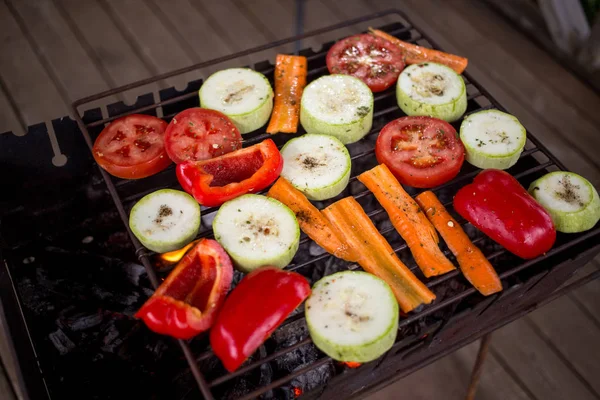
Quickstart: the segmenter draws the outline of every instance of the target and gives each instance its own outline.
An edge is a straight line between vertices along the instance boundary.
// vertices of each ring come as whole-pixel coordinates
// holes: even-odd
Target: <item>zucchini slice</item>
[[[265,125],[269,118],[273,107],[273,90],[268,80],[264,75],[249,68],[232,68],[219,71],[211,75],[199,89],[200,107],[217,110],[225,114],[231,119],[242,134],[251,132]]]
[[[221,206],[213,222],[213,227],[215,238],[224,248],[233,260],[235,266],[243,272],[249,272],[257,268],[268,265],[283,268],[288,265],[293,258],[299,247],[300,229],[294,213],[282,203],[274,199],[259,195],[247,194],[226,202]]]
[[[471,164],[482,169],[492,168],[497,169],[508,169],[517,162],[524,148],[526,141],[526,131],[515,116],[496,110],[485,110],[468,115],[463,121],[460,128],[460,137],[465,147],[465,158]]]
[[[284,161],[282,176],[311,200],[324,200],[337,196],[345,189],[349,181],[351,166],[351,159],[348,151],[342,142],[333,136],[317,134],[306,134],[300,137],[292,139],[285,144],[281,151]]]
[[[336,360],[350,362],[368,362],[376,359],[392,347],[397,335],[399,315],[398,304],[389,286],[384,281],[373,275],[360,271],[343,271],[324,277],[313,286],[312,292],[305,305],[307,326],[312,339],[316,346],[326,354]]]
[[[344,144],[356,142],[365,136],[370,130],[372,126],[374,102],[373,94],[367,85],[357,78],[347,75],[336,74],[321,77],[310,83],[304,90],[301,100],[300,122],[307,133],[324,134],[334,136]]]
[[[130,213],[129,225],[132,232],[145,247],[158,253],[162,253],[180,249],[193,240],[199,231],[201,218],[200,206],[193,197],[182,191],[167,189],[161,189],[145,196],[135,204]]]
[[[399,107],[409,116],[429,116],[451,122],[458,120],[466,111],[467,105],[466,87],[463,78],[449,67],[438,63],[426,62],[428,63],[414,64],[409,66],[403,70],[398,79],[396,87],[396,96]]]
[[[570,172],[556,171],[547,174],[531,183],[528,191],[549,213],[558,231],[566,233],[582,232],[591,229],[600,219],[600,199],[597,191],[589,181],[579,175]]]

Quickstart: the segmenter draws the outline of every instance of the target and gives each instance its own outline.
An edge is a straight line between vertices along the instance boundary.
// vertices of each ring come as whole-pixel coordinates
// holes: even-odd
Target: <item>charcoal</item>
[[[58,352],[62,355],[65,355],[77,347],[74,342],[60,329],[59,329],[47,335]]]

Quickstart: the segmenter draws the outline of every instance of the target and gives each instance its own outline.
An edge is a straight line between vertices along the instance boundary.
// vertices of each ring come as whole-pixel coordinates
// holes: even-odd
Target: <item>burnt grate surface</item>
[[[134,376],[124,393],[115,394],[110,384],[96,397],[107,398],[136,393],[136,397],[197,398],[199,393],[205,398],[245,399],[257,397],[285,399],[320,391],[327,385],[351,375],[349,367],[325,357],[312,343],[307,331],[302,308],[296,311],[238,371],[228,375],[210,349],[205,334],[187,342],[168,340],[152,333],[131,316],[169,271],[155,271],[154,258],[127,230],[128,214],[134,203],[147,193],[164,187],[179,188],[173,166],[156,175],[140,181],[130,181],[113,178],[100,169],[94,173],[85,198],[94,193],[101,218],[88,217],[87,228],[97,239],[91,243],[78,242],[71,250],[47,245],[37,258],[51,265],[66,265],[67,269],[46,277],[39,269],[19,281],[20,297],[31,302],[25,305],[41,326],[44,312],[51,306],[61,308],[58,317],[51,322],[56,328],[43,339],[57,350],[45,359],[70,357],[75,364],[91,355],[77,350],[81,344],[100,348],[98,373],[114,366],[117,375]],[[453,317],[467,311],[475,304],[497,301],[501,295],[483,299],[457,271],[428,280],[423,277],[406,246],[371,193],[355,179],[356,175],[376,165],[373,148],[379,130],[388,122],[404,115],[396,104],[394,88],[376,95],[373,129],[363,140],[348,146],[353,162],[351,183],[337,198],[316,204],[320,208],[348,195],[355,196],[400,257],[437,295],[436,301],[401,318],[398,338],[393,348],[382,358],[355,370],[370,371],[395,356],[406,355],[428,345]],[[277,52],[293,52],[292,46],[300,38],[291,38],[82,99],[74,104],[77,121],[89,148],[106,123],[128,113],[147,113],[169,120],[178,112],[198,105],[197,89],[210,73],[236,64],[239,58],[250,55],[272,60]],[[498,270],[506,292],[519,287],[537,272],[549,270],[578,251],[598,243],[599,226],[583,234],[559,235],[553,250],[534,260],[524,261],[507,252],[464,221],[457,219]],[[326,43],[321,48],[300,51],[309,59],[309,82],[326,74],[325,55],[334,40],[363,31],[369,26],[378,27],[403,40],[430,47],[435,44],[423,35],[396,10],[365,17],[303,35],[304,40],[317,39]],[[299,250],[289,269],[303,274],[312,283],[324,276],[342,270],[360,267],[334,258],[303,236]],[[517,164],[509,170],[525,186],[548,171],[564,168],[529,131],[526,148]],[[103,109],[84,110],[91,102],[137,88],[147,83],[180,76],[192,71],[199,76],[181,92],[173,88],[162,90],[159,95],[143,94],[134,105],[112,104]],[[458,178],[433,189],[452,214],[451,201],[457,190],[472,180],[479,170],[465,163]],[[491,108],[503,108],[465,72],[468,96],[468,113]],[[279,146],[296,135],[269,135],[258,131],[244,136],[244,145],[249,146],[271,136]],[[93,369],[74,374],[65,384],[82,393]],[[216,208],[203,208],[201,237],[209,237]],[[273,81],[273,63],[261,61],[252,67]],[[37,294],[33,281],[44,284],[47,292]],[[15,262],[24,263],[29,253],[16,253]],[[160,388],[163,383],[168,383],[169,391]],[[45,304],[47,297],[58,304]],[[132,258],[135,253],[143,268]],[[71,305],[79,298],[83,304]],[[236,282],[243,276],[236,272]],[[458,130],[461,120],[453,124]],[[111,197],[104,195],[107,187]],[[134,371],[124,371],[131,365]]]

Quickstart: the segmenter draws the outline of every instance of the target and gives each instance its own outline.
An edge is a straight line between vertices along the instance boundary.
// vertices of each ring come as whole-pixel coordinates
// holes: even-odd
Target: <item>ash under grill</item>
[[[144,248],[127,231],[127,218],[134,203],[148,193],[163,188],[179,188],[173,167],[141,181],[127,181],[112,177],[102,170],[95,170],[83,197],[103,211],[71,229],[77,233],[77,242],[64,247],[47,246],[34,254],[16,252],[13,256],[16,263],[28,264],[67,265],[49,277],[43,269],[29,270],[31,275],[19,280],[18,290],[30,317],[39,318],[55,309],[56,318],[38,323],[51,332],[33,341],[43,341],[55,351],[44,356],[44,360],[93,357],[90,365],[105,373],[114,365],[118,375],[137,378],[127,384],[128,392],[115,394],[108,386],[96,396],[103,399],[134,393],[135,397],[196,398],[248,399],[260,396],[266,399],[314,398],[327,395],[342,398],[366,392],[382,381],[404,375],[530,309],[549,296],[569,274],[600,250],[600,226],[581,234],[569,235],[559,234],[555,246],[545,255],[534,260],[524,261],[507,252],[454,213],[451,200],[458,189],[471,181],[479,170],[465,162],[459,176],[433,190],[495,267],[502,280],[504,292],[484,298],[462,276],[458,270],[430,279],[424,278],[404,242],[396,232],[377,200],[355,177],[376,165],[374,146],[379,130],[388,122],[404,115],[396,103],[394,88],[375,95],[373,129],[363,140],[348,146],[352,159],[352,178],[346,190],[336,198],[316,204],[320,209],[350,194],[356,198],[401,259],[437,296],[436,301],[400,318],[398,338],[392,349],[381,358],[358,368],[351,368],[324,355],[312,343],[305,324],[303,308],[296,310],[244,365],[233,373],[227,373],[210,349],[205,334],[186,342],[172,340],[152,333],[131,317],[169,271],[155,268],[155,255]],[[291,38],[82,99],[74,104],[78,124],[89,147],[106,123],[129,113],[147,113],[169,120],[180,111],[198,105],[197,91],[202,81],[194,81],[181,93],[172,88],[161,91],[157,100],[153,94],[141,95],[135,105],[108,104],[105,114],[101,109],[84,110],[90,103],[160,80],[196,71],[199,78],[233,63],[240,57],[258,55],[273,61],[277,52],[291,53],[297,38]],[[325,55],[335,40],[375,26],[403,40],[431,47],[433,42],[420,33],[398,11],[388,11],[309,33],[300,38],[325,37],[331,40],[316,51],[309,49],[300,52],[308,58],[308,82],[326,74]],[[298,253],[287,269],[301,273],[312,283],[329,274],[360,267],[332,257],[303,234]],[[528,141],[519,162],[508,171],[526,187],[533,180],[552,170],[565,168],[528,131]],[[503,108],[466,72],[468,99],[467,114],[484,109]],[[272,137],[279,146],[296,135],[270,135],[258,132],[244,135],[244,147]],[[201,237],[212,237],[211,224],[218,208],[202,208]],[[92,369],[69,375],[68,384],[83,390]],[[253,67],[268,77],[273,85],[273,63],[261,61]],[[106,206],[105,187],[115,204]],[[408,188],[410,195],[419,194],[419,190]],[[235,272],[234,285],[243,275]],[[441,249],[454,261],[447,248]],[[460,121],[453,124],[458,131]],[[130,365],[135,371],[125,371]]]

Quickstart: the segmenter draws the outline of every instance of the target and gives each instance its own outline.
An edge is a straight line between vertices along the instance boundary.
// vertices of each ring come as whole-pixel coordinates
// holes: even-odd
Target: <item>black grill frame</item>
[[[149,112],[197,96],[195,90],[160,101],[141,96],[136,104],[120,113],[104,118],[90,120],[86,114],[79,111],[82,107],[114,95],[118,95],[141,86],[235,59],[339,29],[351,27],[357,24],[387,16],[396,16],[405,27],[392,33],[396,35],[408,32],[416,33],[411,42],[424,40],[435,48],[439,48],[431,38],[424,34],[399,10],[387,10],[275,42],[143,80],[78,100],[72,104],[73,113],[90,151],[93,145],[90,129],[98,129],[115,118],[133,113]],[[205,399],[213,399],[211,389],[299,347],[310,343],[310,337],[299,343],[244,366],[234,373],[224,375],[210,382],[206,380],[197,363],[213,356],[209,350],[195,357],[186,341],[177,340],[201,392]],[[151,260],[152,253],[147,251],[129,230],[128,217],[124,203],[143,196],[145,191],[123,197],[118,191],[127,185],[127,181],[116,180],[100,167],[100,172],[133,244],[139,260],[143,264],[154,287],[158,287],[159,282]],[[533,260],[526,261],[500,274],[502,280],[512,276],[549,258],[560,255],[570,248],[585,242],[594,241],[597,253],[600,227],[596,227],[587,232]],[[524,171],[516,178],[546,170],[551,167],[566,171],[565,166],[549,152],[544,145],[528,132],[529,147],[523,153],[522,158],[537,153],[543,154],[548,160]],[[470,287],[446,299],[400,320],[400,327],[404,327],[439,310],[454,305],[477,292],[474,288]],[[441,322],[428,334],[428,340],[413,337],[412,342],[400,339],[388,353],[396,355],[400,349],[407,355],[431,344],[431,340],[450,322],[446,320]],[[327,357],[323,357],[315,362],[267,385],[245,395],[242,399],[253,398],[288,382],[296,377],[332,361]],[[504,111],[503,107],[466,71],[463,76],[468,84],[478,92],[469,95],[469,100],[485,99],[490,103],[476,110],[494,108]],[[476,170],[459,176],[452,181],[438,187],[434,191],[459,183],[466,184],[480,171]],[[461,273],[457,270],[426,282],[430,288],[457,276]],[[252,145],[272,136],[263,132],[244,141],[244,146]],[[254,68],[265,74],[274,71],[270,63],[257,63]],[[332,256],[325,254],[301,265],[292,264],[286,268],[294,271],[319,259]],[[396,106],[381,110],[375,109],[375,117],[397,110]],[[324,57],[325,49],[318,52],[309,52],[308,58]],[[372,149],[355,155],[353,159],[372,155]],[[376,99],[394,95],[388,91],[374,95]],[[506,250],[500,250],[487,257],[493,259],[504,254]],[[489,299],[490,305],[502,296],[493,294]],[[369,195],[369,191],[365,190],[354,196],[358,198]],[[309,73],[320,74],[328,72],[321,67],[317,72],[309,69]],[[203,209],[203,215],[214,212],[217,208]],[[368,213],[372,217],[385,211],[381,209]],[[386,360],[387,353],[377,363],[373,370]],[[407,248],[404,244],[394,249],[397,253]],[[209,236],[212,232],[203,231],[199,237]],[[374,129],[368,135],[376,135],[379,129]],[[349,269],[357,269],[358,265],[352,265]],[[174,113],[162,117],[171,118]],[[438,357],[446,352],[439,352]],[[378,382],[368,382],[372,385]],[[431,356],[429,362],[435,358]],[[444,205],[450,206],[451,202]]]

